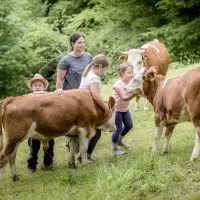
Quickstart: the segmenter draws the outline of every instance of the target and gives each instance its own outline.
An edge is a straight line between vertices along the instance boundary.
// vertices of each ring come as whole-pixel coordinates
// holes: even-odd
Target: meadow
[[[27,170],[27,164],[26,160],[29,152],[27,140],[19,146],[17,155],[16,164],[18,174],[20,179],[14,183],[10,177],[10,171],[8,166],[3,177],[2,184],[0,191],[0,200],[42,200],[46,199],[51,200],[121,200],[144,199],[169,200],[177,199],[194,200],[200,199],[200,161],[191,162],[189,161],[194,145],[195,131],[191,123],[184,123],[180,124],[176,127],[172,136],[169,150],[169,154],[162,156],[152,154],[151,151],[154,135],[154,122],[153,120],[154,114],[152,106],[150,111],[144,111],[134,112],[135,99],[130,102],[130,109],[135,127],[127,134],[125,140],[130,146],[125,155],[114,157],[111,153],[111,133],[103,132],[100,140],[93,154],[93,158],[98,162],[87,166],[82,166],[77,162],[77,169],[70,169],[67,164],[69,153],[65,145],[65,137],[60,137],[55,139],[55,154],[54,158],[55,168],[53,171],[43,169],[43,153],[41,148],[39,153],[38,168],[36,172],[32,173]],[[167,77],[175,77],[183,74],[190,69],[200,65],[181,66],[177,64],[172,64]],[[112,87],[114,80],[110,80],[108,85],[103,85],[102,91],[102,95],[106,100],[112,93]],[[164,142],[164,136],[162,136],[159,147],[160,151]],[[142,108],[144,104],[144,98],[140,103]]]

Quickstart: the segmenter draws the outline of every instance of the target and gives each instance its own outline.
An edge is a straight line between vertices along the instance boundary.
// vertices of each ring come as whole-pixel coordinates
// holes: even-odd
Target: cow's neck
[[[145,80],[143,84],[143,88],[144,92],[145,95],[152,105],[153,105],[154,98],[156,94],[157,90],[160,85],[164,81],[165,77],[164,76],[156,75],[154,81],[149,81]]]

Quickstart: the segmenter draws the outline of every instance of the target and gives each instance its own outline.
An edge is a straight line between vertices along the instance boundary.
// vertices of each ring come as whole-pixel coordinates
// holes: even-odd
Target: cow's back
[[[144,59],[145,61],[144,66],[148,68],[153,67],[151,66],[156,66],[157,68],[157,74],[160,74],[165,76],[167,72],[169,63],[170,61],[170,56],[165,45],[159,42],[155,41],[152,41],[147,43],[148,47],[143,54]]]
[[[200,100],[200,87],[199,89],[200,81],[200,67],[196,68],[188,71],[185,75],[179,77],[168,79],[162,79],[165,77],[159,76],[155,76],[156,85],[159,85],[156,90],[156,93],[154,97],[153,105],[155,110],[165,110],[169,118],[176,119],[181,116],[181,115],[185,109],[188,109],[190,116],[193,116],[197,114],[197,112],[199,116]],[[147,94],[151,94],[153,90],[148,89]],[[145,85],[144,88],[148,88]]]
[[[103,117],[103,112],[94,102],[91,95],[90,91],[79,89],[81,90],[72,90],[66,91],[61,95],[50,93],[39,95],[30,95],[20,96],[13,99],[11,103],[7,104],[3,119],[4,119],[4,124],[8,126],[8,121],[13,121],[17,124],[23,124],[23,129],[25,130],[29,129],[32,124],[36,123],[36,131],[40,132],[44,135],[61,135],[66,132],[69,132],[73,128],[77,128],[79,127],[88,129],[93,128],[94,124],[98,126],[103,124],[102,115]]]

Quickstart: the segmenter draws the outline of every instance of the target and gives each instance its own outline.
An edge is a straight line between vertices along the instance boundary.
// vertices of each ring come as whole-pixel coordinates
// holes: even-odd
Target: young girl
[[[126,62],[120,64],[118,70],[118,71],[120,78],[114,85],[113,90],[115,101],[115,110],[116,114],[115,118],[116,130],[112,135],[112,154],[115,155],[121,155],[126,153],[127,152],[119,151],[117,146],[121,146],[126,148],[130,146],[122,141],[122,140],[124,136],[128,133],[133,126],[132,118],[128,109],[129,101],[130,100],[140,94],[141,91],[139,89],[132,93],[126,93],[125,87],[133,77],[134,75],[134,68]]]
[[[102,77],[107,69],[108,69],[109,63],[109,62],[106,56],[102,54],[99,54],[93,58],[93,60],[84,71],[82,75],[82,79],[79,88],[86,89],[90,90],[94,100],[99,107],[105,112],[105,116],[109,114],[109,113],[113,111],[110,111],[108,106],[103,100],[100,96],[101,81],[100,77]],[[94,137],[90,139],[87,154],[88,152],[88,161],[89,163],[93,163],[96,161],[91,158],[91,155],[97,143],[101,136],[101,130],[97,129],[96,133]],[[78,160],[82,159],[79,156]]]

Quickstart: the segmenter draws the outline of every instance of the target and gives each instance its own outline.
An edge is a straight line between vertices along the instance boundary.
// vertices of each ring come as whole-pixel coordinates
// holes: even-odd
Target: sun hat
[[[27,86],[31,89],[32,89],[31,85],[32,87],[32,82],[36,80],[39,80],[43,82],[45,86],[45,90],[48,86],[49,84],[49,82],[45,79],[44,78],[41,74],[35,74],[33,78],[28,81],[27,82]]]

